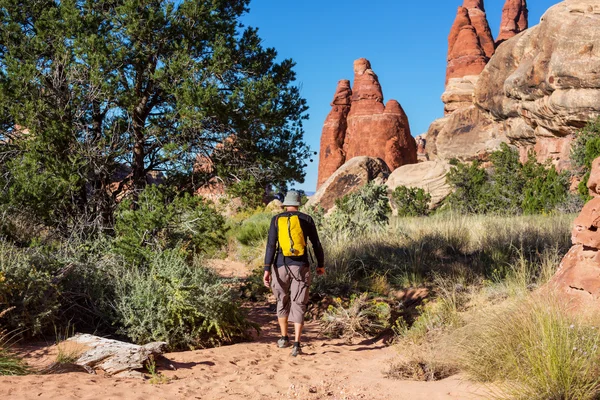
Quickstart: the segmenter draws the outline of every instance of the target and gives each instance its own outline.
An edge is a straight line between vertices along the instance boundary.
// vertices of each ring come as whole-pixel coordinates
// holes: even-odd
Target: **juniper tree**
[[[191,190],[201,182],[194,177],[196,158],[200,155],[213,157],[209,178],[216,173],[226,183],[252,178],[261,184],[281,184],[290,180],[303,181],[308,148],[303,141],[302,121],[306,118],[306,103],[295,85],[294,61],[288,59],[278,63],[276,50],[262,47],[257,29],[243,27],[238,20],[248,9],[249,0],[29,0],[0,0],[0,143],[0,158],[4,187],[1,198],[4,203],[17,204],[48,224],[69,226],[79,216],[88,221],[100,215],[105,224],[112,217],[115,201],[127,187],[140,191],[145,185],[148,171],[162,171]],[[115,174],[126,165],[131,172],[115,184]],[[14,127],[26,127],[26,134]]]

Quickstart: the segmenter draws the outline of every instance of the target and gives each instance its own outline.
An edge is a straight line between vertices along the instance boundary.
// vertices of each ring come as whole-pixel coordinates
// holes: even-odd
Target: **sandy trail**
[[[261,332],[254,341],[216,348],[166,354],[165,359],[158,362],[158,370],[171,380],[164,384],[151,384],[147,381],[114,378],[80,372],[72,372],[50,375],[33,375],[21,377],[0,377],[0,399],[76,399],[80,400],[103,399],[201,399],[205,400],[228,399],[346,399],[390,400],[395,399],[427,400],[446,399],[485,399],[485,389],[465,381],[459,376],[436,382],[397,381],[384,378],[383,374],[391,359],[397,356],[396,349],[378,341],[365,341],[355,344],[349,344],[339,340],[333,340],[320,336],[318,322],[308,322],[305,327],[304,354],[296,358],[290,356],[290,349],[278,349],[275,343],[278,336],[276,320],[269,303],[255,303],[250,311],[251,319],[261,325]],[[40,367],[53,361],[56,354],[55,346],[35,346],[22,347],[22,354],[33,364]]]

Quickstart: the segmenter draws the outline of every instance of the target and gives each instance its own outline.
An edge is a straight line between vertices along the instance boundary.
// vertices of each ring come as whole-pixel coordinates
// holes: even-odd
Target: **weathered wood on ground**
[[[107,374],[122,377],[143,377],[143,375],[139,370],[144,368],[146,363],[151,355],[161,355],[166,349],[166,342],[154,342],[142,346],[104,338],[88,334],[78,334],[67,340],[83,345],[89,348],[81,354],[75,363],[83,367],[90,373],[95,373],[95,369],[101,369]]]

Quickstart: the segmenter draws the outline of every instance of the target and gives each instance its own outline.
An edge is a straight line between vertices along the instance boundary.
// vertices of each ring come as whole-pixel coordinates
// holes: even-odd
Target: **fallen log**
[[[104,338],[88,334],[77,334],[67,340],[83,346],[87,349],[80,355],[75,364],[83,367],[90,373],[95,374],[95,369],[101,369],[108,375],[122,377],[137,377],[142,378],[143,374],[139,370],[144,368],[151,355],[159,355],[165,352],[167,344],[164,342],[153,342],[142,346]]]

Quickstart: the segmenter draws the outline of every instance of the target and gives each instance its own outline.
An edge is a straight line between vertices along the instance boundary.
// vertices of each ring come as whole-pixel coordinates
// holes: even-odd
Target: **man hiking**
[[[304,322],[304,316],[309,298],[309,287],[311,282],[310,269],[308,258],[307,239],[311,242],[317,261],[316,274],[321,275],[325,273],[323,251],[314,221],[310,216],[298,211],[301,204],[300,194],[295,191],[289,191],[286,196],[283,203],[286,211],[273,217],[270,225],[264,265],[264,285],[271,288],[277,300],[277,315],[282,337],[276,342],[279,348],[287,347],[290,343],[288,335],[288,321],[294,323],[295,337],[291,355],[295,357],[301,353],[301,335]],[[273,264],[273,273],[270,271]]]

